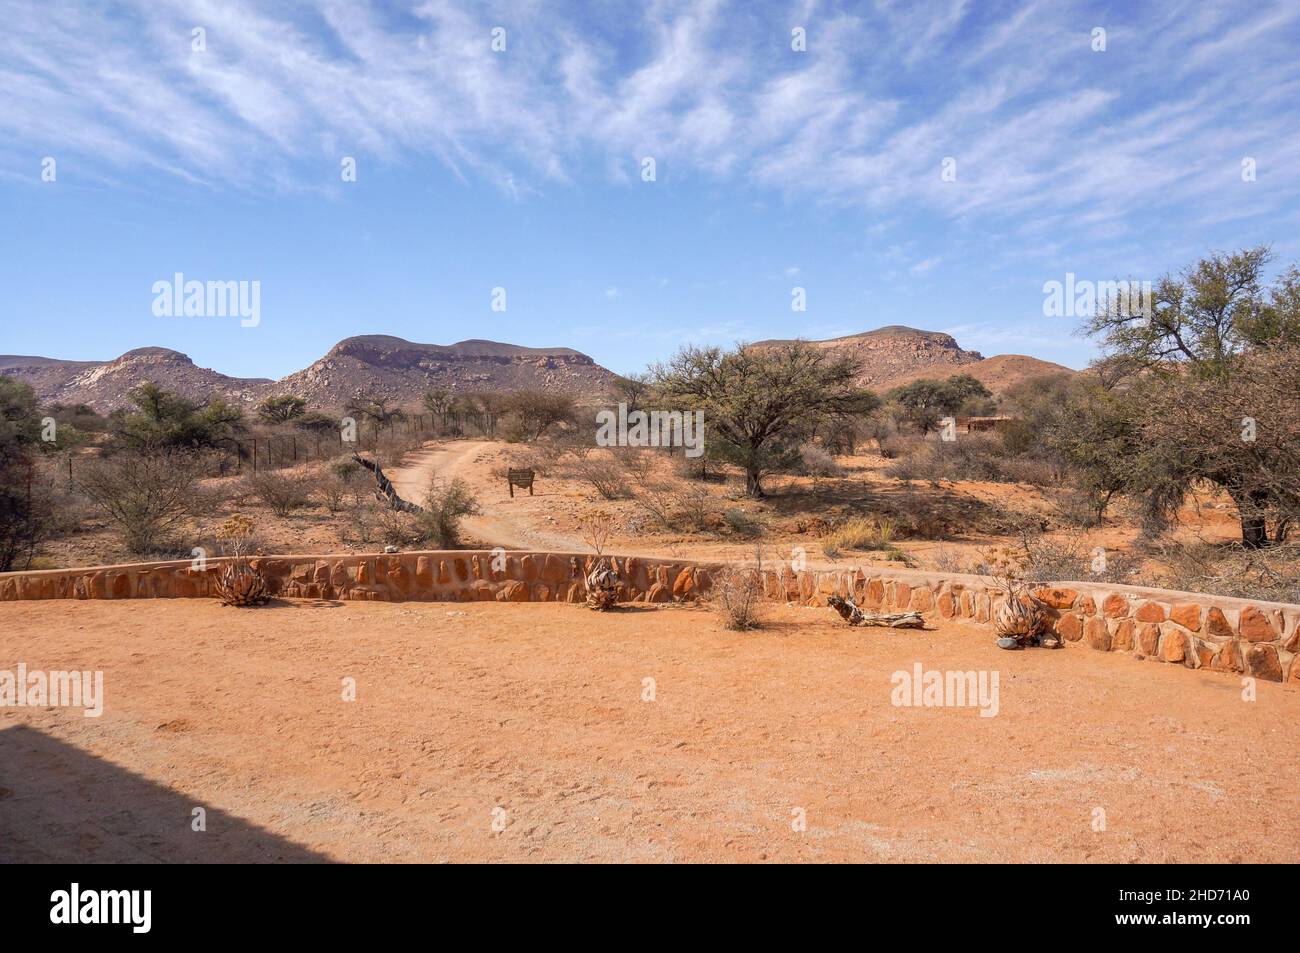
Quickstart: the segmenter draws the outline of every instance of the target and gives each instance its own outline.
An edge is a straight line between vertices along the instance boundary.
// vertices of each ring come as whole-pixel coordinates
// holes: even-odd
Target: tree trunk
[[[1268,539],[1265,518],[1261,516],[1251,515],[1242,515],[1241,520],[1243,545],[1247,548],[1257,549],[1268,545]]]
[[[764,495],[761,485],[761,475],[760,471],[754,470],[746,470],[746,494],[755,498],[759,498]]]
[[[1264,507],[1267,501],[1267,494],[1258,491],[1245,494],[1243,501],[1238,501],[1238,506],[1242,530],[1243,547],[1253,549],[1263,548],[1269,544]]]

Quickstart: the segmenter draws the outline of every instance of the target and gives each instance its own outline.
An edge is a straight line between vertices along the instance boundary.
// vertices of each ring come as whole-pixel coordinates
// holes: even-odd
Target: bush
[[[143,554],[157,551],[166,533],[200,510],[204,501],[196,490],[202,471],[202,460],[193,453],[173,451],[169,452],[127,452],[84,466],[78,484],[90,499],[121,532],[124,545],[129,552]]]
[[[1172,589],[1288,603],[1300,603],[1300,544],[1286,543],[1261,550],[1247,548],[1239,544],[1177,543],[1161,546],[1158,551],[1159,560],[1165,564],[1156,574],[1158,585]]]
[[[625,499],[631,495],[623,466],[608,452],[581,448],[573,451],[571,463],[566,467],[567,475],[591,486],[602,499],[607,500]]]
[[[838,557],[842,551],[897,551],[891,541],[894,535],[894,525],[891,521],[855,517],[843,523],[822,539],[822,549],[827,556],[833,559]]]
[[[306,505],[309,501],[312,490],[312,480],[304,474],[280,470],[260,470],[245,477],[244,482],[247,492],[270,508],[277,517],[286,517],[294,510]]]
[[[435,479],[430,485],[423,504],[423,512],[415,514],[414,520],[421,539],[434,541],[440,549],[452,549],[458,547],[460,540],[460,522],[462,518],[479,512],[478,500],[471,495],[465,483],[457,478],[447,484]]]
[[[371,543],[375,537],[377,524],[382,516],[381,509],[387,509],[387,506],[381,507],[372,494],[354,486],[350,494],[350,498],[347,508],[347,515],[356,540],[365,544]]]
[[[12,461],[0,471],[0,572],[30,568],[37,546],[50,534],[49,509],[43,503],[42,486],[34,484],[31,497],[26,491],[27,471],[25,466]]]
[[[800,450],[800,462],[799,471],[802,475],[816,477],[836,477],[842,474],[842,469],[832,454],[819,445],[813,444],[805,444]]]
[[[709,603],[721,618],[725,628],[735,631],[744,631],[762,628],[764,612],[761,553],[757,553],[755,568],[728,566],[715,576],[708,598]]]
[[[352,482],[331,472],[317,479],[314,490],[315,495],[330,514],[337,514],[343,510],[346,505],[348,496],[353,486]]]
[[[749,539],[756,538],[762,535],[764,530],[763,525],[749,514],[738,508],[729,508],[723,515],[724,522],[727,527],[734,535]]]

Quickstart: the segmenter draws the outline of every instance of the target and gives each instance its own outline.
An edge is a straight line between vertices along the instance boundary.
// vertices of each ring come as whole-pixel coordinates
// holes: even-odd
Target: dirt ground
[[[1245,701],[1237,678],[1096,653],[1075,643],[1057,651],[1000,652],[986,631],[949,623],[929,632],[845,628],[826,610],[774,606],[769,628],[749,634],[727,632],[706,609],[640,606],[600,616],[570,605],[281,602],[260,610],[234,610],[207,600],[0,603],[0,669],[99,669],[105,673],[105,712],[98,720],[68,708],[0,708],[0,862],[31,861],[927,861],[1300,862],[1300,691],[1260,682],[1256,701]],[[896,707],[892,675],[918,663],[928,670],[998,672],[998,714],[984,718],[975,707]],[[355,679],[356,701],[341,699],[348,678]],[[191,830],[199,807],[207,830]]]
[[[735,473],[724,482],[681,484],[704,495],[713,514],[739,510],[762,528],[761,540],[745,538],[721,525],[707,531],[665,530],[636,499],[602,500],[587,483],[566,477],[561,466],[549,465],[538,476],[534,496],[519,490],[510,497],[504,476],[507,466],[547,465],[535,446],[477,439],[430,440],[424,448],[383,462],[386,473],[405,500],[422,501],[432,478],[462,480],[479,502],[480,512],[461,521],[463,547],[589,552],[583,537],[582,520],[597,510],[612,516],[613,531],[604,548],[609,552],[707,560],[752,560],[760,540],[765,561],[802,559],[812,567],[833,567],[867,564],[967,572],[995,546],[1014,544],[1019,537],[1010,529],[1017,521],[1041,519],[1048,528],[1044,539],[1085,555],[1102,546],[1112,556],[1133,553],[1139,528],[1117,508],[1104,526],[1085,531],[1069,529],[1053,512],[1042,491],[1027,485],[970,481],[901,481],[884,475],[889,462],[872,452],[838,458],[842,476],[814,481],[806,477],[780,476],[768,481],[772,495],[760,501],[743,496]],[[331,515],[319,501],[280,517],[252,497],[235,476],[205,481],[204,491],[226,498],[225,504],[179,529],[169,549],[143,556],[126,553],[112,525],[91,510],[75,532],[45,543],[37,569],[189,557],[195,545],[217,547],[213,535],[226,517],[237,512],[255,519],[259,550],[266,553],[375,552],[387,544],[414,545],[386,537],[376,526],[369,541],[360,538],[348,510]],[[851,514],[888,517],[896,512],[939,516],[947,531],[927,536],[899,533],[893,541],[897,552],[855,551],[830,560],[822,549],[824,529]],[[1179,540],[1218,543],[1240,537],[1239,526],[1224,498],[1191,499],[1180,516]]]

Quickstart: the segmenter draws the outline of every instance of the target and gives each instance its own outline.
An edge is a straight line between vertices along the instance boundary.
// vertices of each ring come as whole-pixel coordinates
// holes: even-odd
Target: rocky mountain
[[[417,404],[425,392],[438,386],[459,392],[530,389],[561,391],[586,399],[604,394],[616,376],[584,354],[568,348],[532,348],[474,339],[451,345],[418,344],[392,336],[370,335],[344,339],[314,364],[279,380],[234,378],[195,365],[188,356],[166,348],[149,347],[132,350],[109,362],[78,362],[39,357],[0,355],[0,372],[29,382],[44,403],[84,403],[103,413],[127,405],[126,391],[147,380],[199,403],[215,394],[236,402],[252,403],[272,394],[291,393],[306,399],[314,408],[338,408],[361,391],[372,390],[395,397],[400,404]]]
[[[0,356],[0,372],[29,382],[42,402],[70,404],[84,403],[101,412],[107,412],[127,404],[126,392],[144,381],[152,381],[164,388],[196,401],[204,401],[215,394],[230,400],[244,402],[259,399],[273,383],[268,379],[246,379],[229,377],[213,370],[199,367],[185,354],[161,346],[133,349],[109,362],[82,362],[8,355]]]
[[[278,380],[234,378],[196,365],[187,355],[156,346],[137,349],[109,362],[83,362],[24,356],[0,356],[0,372],[29,382],[43,402],[84,403],[104,413],[125,405],[127,390],[147,380],[201,403],[214,394],[248,405],[272,394],[289,393],[305,398],[314,409],[336,409],[364,390],[394,396],[401,405],[415,405],[429,389],[442,388],[461,393],[531,389],[564,392],[583,400],[605,396],[616,376],[586,355],[570,348],[534,348],[474,339],[450,345],[420,344],[384,334],[345,338],[308,367]],[[917,378],[971,373],[998,395],[1022,379],[1068,368],[1024,355],[1000,355],[986,360],[979,352],[962,349],[951,335],[891,325],[852,336],[811,342],[813,347],[851,356],[861,364],[859,383],[879,392]],[[785,342],[769,340],[755,346],[772,346]]]
[[[947,334],[894,325],[854,335],[808,343],[817,348],[853,358],[860,366],[858,381],[861,386],[874,390],[884,389],[908,375],[946,377],[983,360],[981,353],[962,349],[953,337]],[[789,342],[772,340],[757,342],[757,346],[775,345]]]
[[[459,393],[529,389],[570,393],[579,398],[594,398],[606,393],[616,376],[586,355],[570,348],[533,348],[481,340],[469,340],[450,345],[419,344],[382,334],[345,338],[314,364],[277,382],[280,391],[303,397],[312,405],[338,406],[366,388],[396,396],[401,403],[416,403],[428,389],[443,388]]]

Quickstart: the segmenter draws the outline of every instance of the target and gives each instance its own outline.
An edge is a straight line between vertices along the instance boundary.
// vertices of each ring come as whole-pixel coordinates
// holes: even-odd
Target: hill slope
[[[826,340],[808,342],[813,347],[851,358],[858,362],[860,369],[857,381],[862,386],[876,391],[914,373],[926,376],[946,377],[982,360],[982,354],[961,348],[953,337],[947,334],[894,325],[858,334]],[[770,340],[755,343],[759,347],[788,343],[784,341]]]
[[[881,391],[921,378],[945,378],[954,374],[967,374],[978,380],[996,396],[1000,396],[1023,381],[1042,376],[1059,373],[1074,374],[1078,372],[1059,364],[1025,355],[1008,354],[996,356],[948,370],[941,371],[933,367],[920,369],[883,382],[871,389]]]
[[[108,362],[81,362],[15,355],[0,356],[0,372],[29,382],[43,402],[84,403],[103,413],[127,405],[127,391],[147,380],[195,401],[205,401],[214,394],[246,405],[273,394],[290,393],[304,398],[315,408],[338,408],[360,392],[373,389],[396,398],[400,404],[415,404],[430,388],[443,387],[460,392],[531,389],[562,391],[584,399],[604,394],[616,376],[584,354],[568,348],[533,348],[481,340],[470,340],[451,345],[418,344],[392,336],[372,335],[346,338],[310,366],[278,380],[234,378],[197,366],[187,355],[165,348],[141,347]]]
[[[28,382],[43,402],[71,404],[84,403],[101,412],[107,412],[127,404],[126,392],[148,380],[191,400],[203,402],[215,394],[239,403],[257,399],[272,382],[268,379],[233,378],[210,369],[197,367],[187,355],[166,348],[146,347],[132,350],[109,362],[77,362],[35,357],[0,356],[0,372]]]

